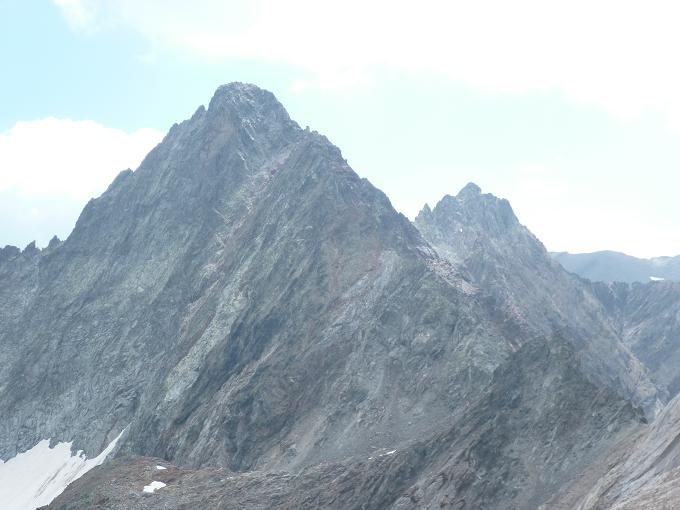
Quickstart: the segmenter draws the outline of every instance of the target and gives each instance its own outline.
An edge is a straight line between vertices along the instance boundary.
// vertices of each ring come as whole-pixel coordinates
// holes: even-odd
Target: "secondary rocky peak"
[[[508,231],[522,228],[508,201],[497,197],[491,194],[483,194],[480,187],[473,183],[469,183],[455,196],[445,195],[432,210],[424,208],[414,221],[421,230],[430,230],[434,228],[441,230],[443,234],[458,234],[462,231],[472,229],[484,235],[490,235],[495,237],[507,235]]]
[[[20,255],[22,251],[18,247],[10,245],[6,245],[4,248],[0,248],[0,262],[14,258]]]
[[[497,220],[506,227],[517,226],[519,222],[510,204],[506,199],[497,197],[495,195],[488,193],[483,194],[478,186],[473,183],[468,183],[459,193],[455,198],[459,203],[463,204],[466,211],[471,215],[482,215],[487,217],[487,220],[492,218]]]
[[[511,260],[520,260],[524,264],[529,263],[534,264],[538,261],[549,263],[548,257],[541,243],[525,227],[520,224],[508,201],[488,193],[482,193],[481,188],[473,183],[469,183],[455,196],[445,195],[431,211],[429,207],[424,208],[415,220],[415,224],[427,240],[443,255],[453,263],[469,265],[472,272],[480,277],[491,267],[506,263]],[[496,259],[494,264],[480,263],[485,259]]]
[[[22,253],[27,254],[31,254],[31,255],[39,252],[40,251],[38,247],[37,248],[36,243],[35,241],[31,241],[24,249]]]
[[[481,194],[481,188],[473,182],[469,182],[466,186],[462,188],[458,195],[459,199],[465,196],[477,196]]]
[[[418,214],[415,219],[415,224],[421,223],[421,224],[426,222],[431,221],[432,215],[432,210],[428,204],[425,204],[421,210]]]
[[[558,331],[568,331],[564,336],[580,349],[584,347],[590,351],[584,356],[596,369],[586,368],[600,384],[612,384],[606,381],[623,381],[624,392],[652,413],[656,391],[648,380],[638,383],[633,374],[644,372],[638,360],[631,356],[609,325],[598,319],[606,313],[588,286],[567,273],[552,260],[542,244],[527,228],[520,224],[508,201],[489,194],[481,193],[475,184],[467,185],[457,196],[446,195],[428,215],[425,210],[416,218],[415,223],[420,232],[439,254],[472,276],[474,284],[490,293],[495,308],[516,319],[527,329],[529,335],[550,335]]]
[[[49,242],[48,247],[46,248],[51,249],[56,248],[60,243],[61,245],[61,241],[58,236],[54,235]]]

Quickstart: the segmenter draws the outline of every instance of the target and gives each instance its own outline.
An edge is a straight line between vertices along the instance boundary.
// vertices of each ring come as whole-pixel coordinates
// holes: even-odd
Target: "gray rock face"
[[[385,195],[351,171],[339,150],[320,134],[300,129],[270,92],[236,82],[219,88],[207,109],[200,107],[192,118],[174,127],[136,171],[123,171],[103,195],[87,204],[71,236],[44,249],[0,250],[0,345],[5,363],[0,364],[0,458],[6,459],[48,437],[95,455],[125,428],[115,460],[86,473],[49,506],[58,509],[317,508],[385,508],[532,509],[593,494],[595,480],[608,473],[601,460],[648,433],[640,406],[650,410],[662,396],[624,340],[614,316],[627,313],[622,299],[564,272],[515,217],[509,204],[468,185],[457,197],[447,197],[433,210],[425,209],[414,225],[394,210]],[[153,495],[142,491],[154,479],[168,484]]]
[[[649,377],[647,368],[633,355],[617,327],[611,324],[609,312],[589,283],[569,274],[553,261],[541,243],[516,218],[509,203],[490,194],[483,194],[477,185],[469,184],[455,197],[446,195],[432,211],[427,207],[415,218],[415,225],[438,252],[463,272],[471,275],[472,282],[486,293],[490,302],[499,315],[518,326],[516,334],[518,339],[538,336],[549,337],[557,333],[576,348],[585,373],[600,384],[617,388],[653,415],[658,397],[664,400],[664,393],[659,394]]]
[[[596,476],[586,476],[561,490],[550,502],[547,508],[573,508],[581,510],[647,510],[672,509],[676,508],[680,491],[680,444],[678,432],[680,425],[680,398],[676,397],[667,406],[652,425],[631,434],[604,456],[604,470]]]
[[[673,397],[680,392],[680,312],[680,282],[663,281],[644,284],[636,283],[630,285],[622,283],[608,284],[597,282],[592,284],[595,293],[609,312],[614,326],[618,331],[619,335],[635,354],[648,368],[656,382]]]
[[[395,508],[443,508],[534,509],[549,499],[556,491],[578,475],[614,443],[638,429],[642,415],[627,402],[612,391],[592,384],[584,376],[572,346],[557,337],[547,341],[539,340],[526,343],[513,356],[509,362],[498,369],[487,394],[442,438],[435,439],[427,448],[442,452],[438,460],[407,494],[395,502]]]
[[[487,391],[459,420],[452,416],[443,431],[429,438],[407,442],[392,450],[381,450],[335,463],[311,466],[295,473],[255,471],[241,474],[212,469],[189,470],[173,468],[160,472],[154,467],[164,461],[151,459],[123,459],[92,471],[76,482],[49,507],[60,510],[93,508],[142,509],[214,508],[219,509],[254,508],[298,509],[303,508],[335,508],[339,509],[392,508],[523,509],[536,508],[622,437],[638,430],[640,417],[630,404],[613,393],[587,382],[580,372],[572,347],[558,339],[547,341],[530,341],[512,355],[508,363],[496,372]],[[142,487],[153,480],[162,481],[168,485],[152,497],[143,494]]]
[[[608,283],[617,282],[633,283],[638,282],[647,283],[652,278],[660,278],[673,281],[680,281],[680,256],[670,257],[659,257],[648,259],[637,258],[622,253],[610,251],[601,251],[601,252],[573,254],[564,252],[552,253],[553,258],[571,272],[595,282],[599,281]]]

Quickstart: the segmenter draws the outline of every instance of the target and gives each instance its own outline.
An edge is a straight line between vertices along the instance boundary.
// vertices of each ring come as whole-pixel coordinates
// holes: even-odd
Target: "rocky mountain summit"
[[[473,284],[484,290],[497,313],[512,319],[519,327],[518,336],[545,337],[557,333],[572,343],[579,353],[584,371],[601,384],[617,388],[636,403],[653,413],[659,398],[665,399],[651,381],[646,367],[632,354],[616,328],[611,325],[609,318],[611,311],[606,308],[590,284],[570,275],[552,260],[542,244],[527,228],[520,224],[508,202],[489,194],[482,194],[480,188],[470,183],[456,196],[445,196],[432,211],[427,205],[415,219],[415,224],[429,243],[445,258],[471,276]]]
[[[658,307],[644,308],[614,289],[599,287],[564,271],[531,233],[518,222],[509,204],[471,185],[422,212],[413,223],[394,210],[386,196],[351,170],[340,151],[319,133],[299,128],[272,94],[249,84],[233,83],[219,88],[208,106],[174,127],[135,171],[122,171],[103,195],[87,204],[70,236],[43,249],[0,250],[0,460],[25,463],[46,438],[92,460],[109,447],[109,461],[84,473],[48,506],[61,509],[214,508],[556,508],[599,495],[595,479],[628,480],[623,470],[612,473],[602,459],[624,454],[620,445],[640,444],[670,411],[660,411],[674,390],[669,362],[664,370],[642,355],[649,335],[627,333],[641,323],[656,338],[645,311],[652,310],[664,331],[664,346],[680,344],[674,322],[659,320],[675,309],[672,293]]]

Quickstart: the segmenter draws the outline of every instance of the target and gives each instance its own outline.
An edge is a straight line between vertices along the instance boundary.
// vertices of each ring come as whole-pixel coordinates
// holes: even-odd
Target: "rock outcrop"
[[[592,283],[593,290],[607,310],[614,328],[618,331],[620,337],[636,356],[649,370],[657,385],[672,397],[680,392],[680,309],[680,282],[661,281],[657,282],[625,284],[621,283],[606,284],[601,282]]]

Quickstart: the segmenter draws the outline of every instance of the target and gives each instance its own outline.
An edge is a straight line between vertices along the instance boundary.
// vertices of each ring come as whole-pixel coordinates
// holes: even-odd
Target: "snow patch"
[[[72,442],[66,443],[62,442],[50,449],[50,439],[42,440],[32,448],[4,462],[0,461],[0,500],[2,507],[14,510],[32,510],[49,504],[71,483],[93,468],[102,464],[113,450],[125,429],[94,459],[87,459],[80,449],[74,456],[71,451]]]
[[[390,451],[386,451],[388,452],[378,454],[379,459],[381,457],[393,455],[395,452],[396,454],[396,450],[392,450]],[[367,458],[369,459],[367,460],[372,460],[375,458],[372,456]]]
[[[152,494],[157,490],[162,488],[166,486],[166,484],[162,482],[158,481],[152,481],[151,484],[144,486],[143,491],[143,492]]]
[[[166,470],[167,468],[163,466],[159,465],[157,465],[156,468],[158,470]]]
[[[651,276],[650,275],[649,279],[654,282],[659,281],[664,281],[664,278],[661,277]]]

